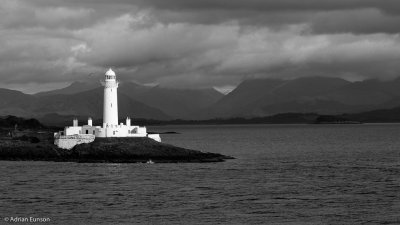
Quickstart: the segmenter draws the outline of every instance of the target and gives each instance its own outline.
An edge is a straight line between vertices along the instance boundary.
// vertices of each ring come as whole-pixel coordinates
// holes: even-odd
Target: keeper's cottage
[[[54,136],[55,139],[54,144],[61,148],[70,149],[78,144],[92,142],[97,137],[103,138],[124,137],[147,137],[155,140],[161,142],[160,134],[148,134],[146,128],[134,125],[131,125],[131,120],[128,116],[126,119],[126,124],[122,123],[118,124],[118,111],[117,90],[119,83],[116,79],[116,73],[110,68],[105,74],[105,80],[101,82],[104,87],[103,117],[103,122],[102,126],[93,126],[91,118],[88,118],[87,125],[79,126],[77,118],[73,120],[73,126],[66,126],[63,131],[56,132]]]

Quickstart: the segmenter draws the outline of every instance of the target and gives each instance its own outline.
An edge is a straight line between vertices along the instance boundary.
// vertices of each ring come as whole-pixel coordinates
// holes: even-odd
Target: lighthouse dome
[[[110,76],[115,76],[116,75],[114,71],[110,68],[109,69],[105,74],[105,75]]]

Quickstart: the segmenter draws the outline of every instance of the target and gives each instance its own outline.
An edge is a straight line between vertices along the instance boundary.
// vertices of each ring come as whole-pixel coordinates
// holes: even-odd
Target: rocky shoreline
[[[94,142],[87,144],[81,144],[76,146],[70,150],[61,149],[47,141],[32,142],[32,139],[20,139],[2,138],[0,141],[0,160],[27,161],[44,161],[67,162],[94,163],[144,163],[150,160],[156,163],[179,163],[194,162],[198,163],[211,162],[222,162],[228,159],[233,159],[233,157],[223,155],[215,153],[210,153],[187,149],[163,143],[160,143],[148,138],[96,138]]]

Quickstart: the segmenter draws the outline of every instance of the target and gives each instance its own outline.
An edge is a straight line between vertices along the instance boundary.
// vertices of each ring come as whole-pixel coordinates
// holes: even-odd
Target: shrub
[[[40,141],[40,139],[36,137],[30,137],[30,142],[33,143],[39,143]]]

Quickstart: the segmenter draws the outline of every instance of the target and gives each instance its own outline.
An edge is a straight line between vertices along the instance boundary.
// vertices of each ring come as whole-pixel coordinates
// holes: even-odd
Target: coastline
[[[43,161],[66,162],[91,163],[144,163],[150,160],[156,163],[191,163],[222,162],[228,159],[233,159],[233,157],[223,155],[215,153],[204,152],[182,148],[167,144],[157,142],[148,138],[96,138],[94,142],[87,144],[81,144],[76,146],[70,150],[61,149],[48,141],[41,141],[33,144],[29,139],[25,140],[2,139],[0,140],[0,160],[21,161]]]

